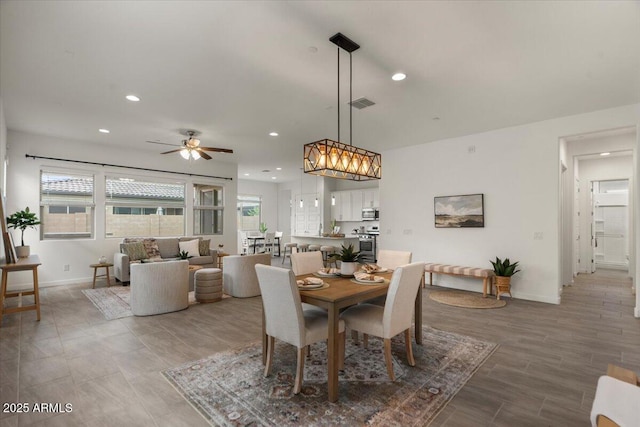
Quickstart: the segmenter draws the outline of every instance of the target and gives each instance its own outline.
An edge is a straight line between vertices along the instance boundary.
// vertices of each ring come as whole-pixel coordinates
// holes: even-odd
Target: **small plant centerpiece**
[[[356,272],[357,265],[360,261],[360,252],[355,250],[353,244],[349,244],[346,248],[343,244],[339,253],[334,254],[329,257],[330,260],[335,261],[341,261],[341,275],[348,276],[352,275]]]
[[[188,251],[184,251],[184,249],[182,252],[181,250],[177,256],[179,258],[184,260],[194,257],[189,255]]]
[[[264,234],[268,229],[268,228],[266,224],[267,223],[261,222],[259,226],[259,231]]]
[[[509,259],[505,257],[504,261],[497,257],[496,256],[496,261],[489,261],[492,263],[495,275],[496,295],[497,299],[499,299],[501,293],[508,293],[511,295],[510,289],[511,283],[511,276],[512,276],[521,270],[517,269],[519,262],[515,262],[511,263]]]
[[[41,223],[40,222],[35,213],[30,211],[28,206],[24,210],[16,212],[10,216],[6,218],[7,224],[9,228],[17,229],[21,229],[21,246],[16,246],[16,252],[19,258],[29,257],[30,253],[30,247],[24,244],[24,231],[28,228],[34,228]]]

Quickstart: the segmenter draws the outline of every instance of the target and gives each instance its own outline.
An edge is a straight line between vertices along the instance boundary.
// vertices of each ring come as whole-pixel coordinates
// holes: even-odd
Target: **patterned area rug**
[[[104,315],[106,319],[111,320],[131,316],[133,315],[130,306],[130,287],[118,286],[111,286],[104,288],[91,289],[81,290],[84,294],[100,311]]]
[[[429,298],[437,302],[448,305],[465,308],[482,309],[500,308],[506,305],[506,300],[498,300],[494,297],[489,295],[484,299],[480,293],[455,290],[437,290],[429,292]]]
[[[368,349],[354,345],[347,339],[345,369],[340,378],[338,403],[327,402],[326,371],[326,344],[320,343],[312,345],[312,356],[306,360],[302,393],[296,396],[292,394],[296,362],[296,351],[294,347],[277,341],[271,375],[264,379],[260,342],[240,349],[220,353],[164,371],[164,375],[185,398],[213,425],[256,426],[326,426],[345,425],[398,426],[428,425],[496,349],[498,345],[465,336],[438,330],[424,326],[424,346],[414,345],[415,368],[407,365],[403,338],[397,337],[392,343],[396,381],[392,383],[386,374],[382,341],[371,337]]]
[[[112,320],[120,318],[132,316],[130,305],[130,286],[111,286],[106,288],[88,289],[82,291],[87,297],[100,311],[108,320]],[[195,299],[195,294],[193,291],[189,293],[189,305],[199,304]],[[222,299],[230,298],[230,296],[223,294]]]

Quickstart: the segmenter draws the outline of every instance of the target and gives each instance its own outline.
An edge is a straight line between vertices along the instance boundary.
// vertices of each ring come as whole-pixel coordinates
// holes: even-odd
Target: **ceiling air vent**
[[[375,102],[372,101],[364,97],[362,97],[355,100],[353,100],[350,104],[354,107],[358,109],[362,109],[375,105]]]

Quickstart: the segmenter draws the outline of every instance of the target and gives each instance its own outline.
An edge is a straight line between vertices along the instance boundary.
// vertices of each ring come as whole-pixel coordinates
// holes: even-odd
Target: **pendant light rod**
[[[353,146],[352,133],[352,114],[353,110],[352,99],[352,55],[350,51],[349,53],[350,67],[350,80],[349,84],[350,92],[349,109],[350,115],[349,120],[350,120],[349,124],[350,128],[350,137],[349,144]]]
[[[340,136],[341,129],[340,120],[340,65],[340,47],[338,47],[337,50],[337,109],[338,119],[337,124],[338,122],[338,141],[341,141]]]
[[[341,141],[340,136],[340,49],[343,49],[349,53],[350,61],[350,113],[350,141],[349,145],[352,145],[352,56],[352,52],[360,48],[359,45],[341,33],[337,33],[329,39],[331,42],[338,46],[338,59],[337,57],[338,80],[337,84],[338,92],[338,141]]]

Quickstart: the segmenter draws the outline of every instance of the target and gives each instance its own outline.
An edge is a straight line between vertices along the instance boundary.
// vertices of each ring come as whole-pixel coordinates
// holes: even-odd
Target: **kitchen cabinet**
[[[352,215],[352,208],[351,191],[337,191],[331,193],[331,220],[342,221],[351,221]]]
[[[368,207],[376,208],[379,207],[379,192],[377,188],[372,189],[343,191],[336,191],[331,193],[331,219],[338,221],[348,221],[357,222],[362,220],[362,209]]]
[[[379,208],[379,191],[376,187],[371,189],[366,189],[362,191],[363,197],[363,208]]]

